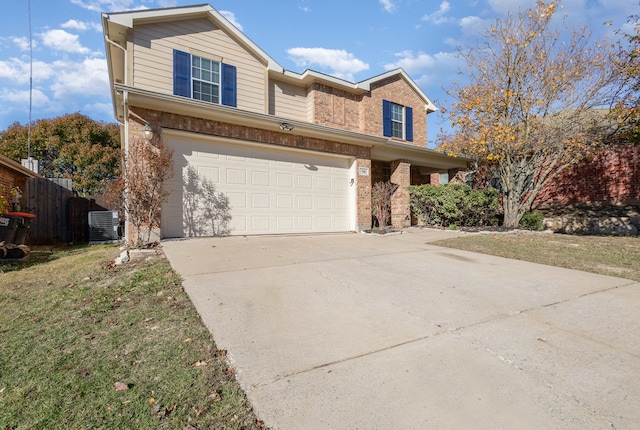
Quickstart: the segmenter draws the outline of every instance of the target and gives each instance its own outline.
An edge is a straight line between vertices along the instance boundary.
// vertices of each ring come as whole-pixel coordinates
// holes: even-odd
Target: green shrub
[[[465,184],[451,184],[441,186],[429,185],[409,186],[410,201],[411,207],[416,217],[426,225],[447,226],[453,225],[460,226],[470,226],[495,225],[499,208],[498,191],[492,188],[476,190]]]
[[[541,213],[536,213],[526,212],[522,217],[519,223],[519,227],[526,229],[533,230],[540,230],[542,227],[544,217]]]

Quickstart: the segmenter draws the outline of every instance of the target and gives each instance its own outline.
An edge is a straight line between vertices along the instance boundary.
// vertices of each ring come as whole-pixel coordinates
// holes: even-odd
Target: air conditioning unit
[[[117,242],[119,239],[118,233],[119,219],[117,211],[88,211],[89,235],[89,243],[92,244]]]

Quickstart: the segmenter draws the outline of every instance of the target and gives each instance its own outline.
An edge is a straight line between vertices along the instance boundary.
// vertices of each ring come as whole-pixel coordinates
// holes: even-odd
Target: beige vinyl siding
[[[303,121],[307,121],[307,99],[306,88],[279,81],[272,80],[269,84],[269,114],[281,117],[299,120]]]
[[[199,19],[137,25],[134,29],[133,36],[134,51],[133,56],[133,86],[140,88],[169,94],[173,94],[173,50],[176,49],[202,56],[210,55],[215,59],[222,57],[222,62],[235,66],[237,70],[237,105],[239,109],[261,113],[266,113],[265,65],[210,21],[203,18]]]
[[[315,122],[315,91],[312,91],[310,86],[308,89],[307,87],[307,103],[306,107],[307,111],[307,121],[311,122]]]

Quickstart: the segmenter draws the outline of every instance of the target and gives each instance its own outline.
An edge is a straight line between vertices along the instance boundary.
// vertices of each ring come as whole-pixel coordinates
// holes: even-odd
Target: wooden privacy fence
[[[32,220],[29,233],[28,245],[48,245],[62,243],[85,243],[89,241],[88,212],[96,210],[106,210],[105,208],[95,203],[95,201],[75,196],[71,190],[70,180],[57,180],[34,178],[28,178],[22,199],[22,210],[35,214],[36,218]]]

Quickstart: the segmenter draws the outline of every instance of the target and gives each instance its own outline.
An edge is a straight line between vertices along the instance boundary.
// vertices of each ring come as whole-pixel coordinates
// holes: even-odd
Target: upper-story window
[[[220,64],[219,62],[193,55],[191,56],[192,68],[192,80],[193,98],[214,103],[220,103]]]
[[[236,107],[236,68],[237,67],[174,49],[174,94],[218,104]]]
[[[391,102],[387,100],[383,100],[383,136],[393,137],[409,141],[413,141],[413,131],[412,108]]]

